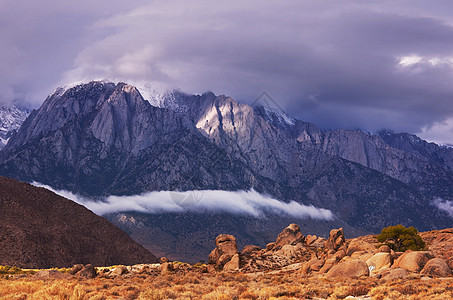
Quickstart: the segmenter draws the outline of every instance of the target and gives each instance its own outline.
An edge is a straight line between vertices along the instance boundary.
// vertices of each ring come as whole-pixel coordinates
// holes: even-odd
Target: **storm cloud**
[[[179,89],[188,93],[200,93],[210,90],[217,94],[226,94],[241,102],[251,103],[265,90],[276,102],[293,116],[319,125],[324,128],[359,128],[370,131],[388,129],[418,133],[424,138],[445,144],[453,144],[453,49],[453,17],[449,13],[453,8],[451,1],[258,1],[237,2],[211,1],[135,1],[126,5],[119,1],[81,1],[72,4],[46,0],[40,2],[3,0],[0,5],[1,39],[0,101],[5,102],[15,98],[38,105],[57,85],[99,79],[128,82],[149,89]]]

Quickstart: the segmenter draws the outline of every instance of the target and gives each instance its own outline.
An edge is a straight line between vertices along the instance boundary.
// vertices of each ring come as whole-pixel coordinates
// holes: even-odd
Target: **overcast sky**
[[[358,1],[303,1],[299,0],[273,1],[145,1],[93,0],[89,1],[43,0],[0,0],[0,102],[8,102],[14,99],[27,102],[37,107],[57,86],[75,82],[104,79],[163,89],[176,88],[188,93],[201,93],[210,90],[217,94],[226,94],[241,102],[251,103],[265,90],[290,115],[325,128],[359,128],[374,132],[384,128],[415,133],[426,139],[445,144],[453,144],[453,1]]]

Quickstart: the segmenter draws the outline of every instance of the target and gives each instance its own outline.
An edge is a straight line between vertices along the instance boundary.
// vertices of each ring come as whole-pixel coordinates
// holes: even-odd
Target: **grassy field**
[[[97,278],[93,279],[83,279],[72,277],[57,280],[49,279],[43,280],[34,278],[33,275],[16,272],[14,276],[2,275],[0,279],[0,299],[72,299],[76,300],[89,299],[344,299],[349,296],[354,296],[360,299],[453,299],[453,277],[442,279],[427,279],[414,278],[402,280],[384,282],[375,278],[348,279],[316,277],[304,278],[297,273],[273,274],[205,274],[194,272],[190,272],[184,275],[173,274],[165,276],[155,275],[132,275],[120,276],[114,279]]]

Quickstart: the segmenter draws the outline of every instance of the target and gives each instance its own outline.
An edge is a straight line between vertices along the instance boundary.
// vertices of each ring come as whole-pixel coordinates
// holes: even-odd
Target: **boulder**
[[[407,270],[407,271],[416,273],[420,272],[428,261],[434,257],[427,251],[414,251],[408,250],[399,257],[397,259],[392,266],[392,268],[402,268]]]
[[[315,235],[307,235],[305,239],[305,241],[306,245],[310,245],[317,240],[317,236]]]
[[[337,262],[338,261],[334,258],[332,259],[327,259],[324,264],[319,271],[319,273],[324,274],[322,273],[327,273]]]
[[[131,266],[131,268],[130,272],[136,274],[141,274],[150,272],[150,265],[146,264],[139,264]]]
[[[240,267],[240,258],[239,254],[235,254],[231,259],[231,260],[224,265],[223,270],[223,271],[228,272],[238,271]]]
[[[74,275],[77,277],[86,278],[88,279],[95,278],[97,274],[96,269],[90,264],[86,264],[88,265],[83,266],[83,268]]]
[[[274,255],[282,257],[288,259],[293,259],[298,257],[298,253],[299,253],[305,248],[300,243],[296,245],[285,244],[280,250],[274,252]]]
[[[408,277],[410,275],[409,274],[405,269],[401,268],[389,268],[385,269],[382,269],[377,273],[381,275],[381,279],[386,281],[391,280],[400,279],[404,279]]]
[[[118,266],[109,273],[109,276],[114,276],[112,277],[120,276],[124,274],[128,273],[127,267],[125,266]]]
[[[162,264],[170,261],[165,257],[161,257],[160,259],[160,263]]]
[[[249,245],[245,246],[241,252],[241,255],[245,256],[249,255],[254,252],[258,252],[261,251],[261,248],[257,246],[253,245]]]
[[[78,264],[74,265],[72,269],[69,272],[70,275],[74,275],[78,272],[83,268],[83,265],[81,264]]]
[[[166,275],[170,274],[173,270],[173,264],[168,262],[161,264],[161,275]]]
[[[441,258],[433,258],[426,263],[424,267],[421,271],[420,274],[431,276],[445,277],[451,275],[452,273],[450,268],[445,260]]]
[[[373,266],[376,268],[373,270],[377,271],[384,268],[389,268],[391,265],[392,261],[390,253],[380,252],[382,253],[377,253],[370,258],[366,262],[368,266]]]
[[[318,271],[324,266],[325,262],[325,260],[323,259],[319,259],[315,257],[306,262],[301,266],[301,273],[305,275],[310,273],[312,271]]]
[[[384,253],[390,253],[391,251],[390,247],[387,245],[381,245],[383,246],[379,247],[378,251]]]
[[[268,243],[266,246],[266,251],[269,251],[273,249],[275,245],[275,242],[270,242],[272,243]]]
[[[216,248],[212,250],[208,257],[208,264],[211,264],[216,265],[218,260],[219,260],[220,257],[219,252],[217,248]]]
[[[325,238],[319,237],[315,240],[315,241],[310,244],[310,246],[318,248],[324,248],[324,247],[326,240]]]
[[[222,270],[223,266],[235,255],[238,254],[237,245],[235,237],[231,235],[221,234],[215,240],[216,244],[216,248],[210,253],[209,258],[209,264],[214,264],[217,270]]]
[[[370,242],[365,241],[362,239],[357,238],[350,241],[347,248],[346,252],[347,256],[351,256],[353,253],[358,252],[367,252],[371,253],[376,251],[376,249],[375,245],[368,243]]]
[[[218,260],[216,265],[220,268],[218,269],[222,269],[223,266],[228,262],[229,262],[234,255],[232,256],[228,254],[223,254]]]
[[[340,262],[340,263],[332,267],[326,274],[326,276],[331,277],[337,277],[356,278],[362,276],[368,276],[369,272],[368,265],[364,261],[357,259],[351,259],[349,260]]]
[[[373,257],[374,254],[366,251],[357,251],[353,253],[352,253],[350,257],[357,259],[362,259],[360,260],[366,261],[372,257]]]
[[[225,254],[233,256],[234,255],[238,253],[236,239],[234,236],[225,234],[221,234],[215,239],[217,249],[219,250],[220,255],[224,255]]]
[[[330,249],[337,250],[345,244],[345,241],[343,228],[339,228],[341,229],[334,229],[330,231],[329,239],[325,242],[325,247],[330,250]]]
[[[283,230],[278,236],[275,243],[275,247],[280,248],[284,246],[285,245],[294,245],[298,243],[303,242],[305,238],[303,234],[301,233],[300,228],[297,224],[291,224]]]
[[[216,273],[216,270],[214,265],[210,264],[207,266],[207,272],[212,274]]]
[[[321,259],[316,259],[311,265],[310,263],[310,269],[313,271],[319,271],[323,266],[325,262],[325,260]]]
[[[338,261],[339,261],[346,256],[346,253],[344,249],[341,249],[336,252],[331,254],[328,258],[332,258],[337,260]]]

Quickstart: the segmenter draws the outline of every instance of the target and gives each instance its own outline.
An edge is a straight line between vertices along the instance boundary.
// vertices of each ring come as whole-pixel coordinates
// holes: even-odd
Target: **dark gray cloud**
[[[15,96],[38,104],[57,84],[98,79],[122,80],[141,86],[150,84],[158,89],[177,88],[190,93],[201,93],[208,90],[229,95],[240,101],[251,102],[263,91],[267,91],[277,102],[293,116],[315,123],[325,128],[359,128],[374,131],[384,128],[419,133],[425,138],[439,142],[453,144],[453,84],[453,18],[449,13],[453,8],[451,1],[287,1],[254,1],[228,3],[223,1],[134,1],[126,6],[120,1],[84,1],[68,5],[53,1],[40,1],[39,5],[29,1],[11,1],[2,1],[0,13],[0,38],[5,42],[0,48],[2,102]],[[25,2],[30,5],[25,11]]]

